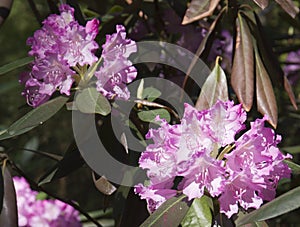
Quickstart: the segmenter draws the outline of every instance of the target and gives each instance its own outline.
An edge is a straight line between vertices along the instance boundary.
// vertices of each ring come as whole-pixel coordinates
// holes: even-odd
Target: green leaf
[[[13,79],[15,80],[10,80],[3,82],[1,82],[0,87],[0,95],[5,95],[12,89],[16,88],[20,85],[17,80]]]
[[[60,110],[67,101],[70,98],[62,96],[60,96],[56,98],[51,100],[36,108],[29,112],[10,126],[9,128],[0,132],[0,140],[1,140],[13,137],[24,133],[31,130],[32,129],[37,126],[42,124],[47,120],[50,118]]]
[[[156,98],[160,97],[161,93],[159,90],[153,87],[148,87],[144,89],[143,92],[142,98],[145,99],[146,99],[151,102],[155,100]]]
[[[276,217],[283,214],[287,213],[300,207],[300,186],[298,187],[293,189],[262,206],[261,208],[250,213],[240,218],[238,218],[235,222],[237,226],[238,226],[253,222],[266,220],[272,218]]]
[[[169,199],[165,202],[153,213],[147,218],[145,222],[142,223],[141,227],[160,226],[177,226],[179,225],[186,214],[187,213],[191,203],[186,201],[187,199],[185,195],[182,195],[178,197],[173,197]]]
[[[88,87],[90,88],[86,88],[75,96],[75,103],[77,107],[81,112],[86,113],[93,114],[91,113],[96,113],[100,114],[104,116],[108,115],[111,111],[111,106],[108,100],[100,93],[93,87]]]
[[[239,12],[236,22],[236,28],[237,30],[235,52],[232,69],[231,82],[233,88],[240,102],[243,106],[246,111],[249,111],[251,108],[253,103],[254,87],[254,67],[253,48],[252,39],[250,31],[247,25]]]
[[[186,12],[182,22],[183,25],[188,24],[201,19],[212,15],[220,0],[192,0]]]
[[[258,221],[256,222],[249,223],[245,225],[242,226],[245,227],[268,227],[268,224],[264,221]],[[248,214],[246,213],[241,212],[243,211],[239,211],[237,215],[238,215],[238,218],[241,218],[245,216],[246,215]]]
[[[6,74],[7,73],[13,70],[28,64],[33,61],[33,57],[26,57],[21,59],[20,59],[5,65],[0,67],[0,75]]]
[[[283,147],[281,149],[289,153],[294,154],[299,154],[300,152],[300,145],[297,146]]]
[[[300,174],[300,165],[297,164],[289,160],[284,160],[285,163],[288,164],[289,167],[292,171],[292,173],[298,175],[296,174]]]
[[[105,23],[115,18],[117,16],[115,15],[119,15],[123,12],[124,8],[122,6],[118,5],[113,5],[115,6],[112,6],[106,14],[102,16],[101,20],[104,24]]]
[[[122,220],[122,218],[125,213],[126,202],[128,201],[128,197],[130,189],[130,187],[124,186],[121,184],[119,188],[117,190],[114,197],[113,204],[113,216],[116,222],[116,225],[114,226],[120,226],[120,224]]]
[[[142,121],[149,122],[155,122],[155,120],[156,116],[160,116],[161,119],[165,119],[168,123],[171,120],[170,115],[168,111],[164,109],[154,109],[156,110],[151,110],[138,112],[138,116]]]
[[[48,195],[44,192],[40,192],[36,195],[36,199],[39,200],[44,200],[48,198]]]
[[[144,79],[141,79],[140,83],[137,89],[137,98],[139,99],[143,99],[144,84]]]
[[[66,176],[71,173],[83,166],[85,162],[84,161],[77,147],[75,142],[72,142],[65,153],[63,158],[58,162],[45,174],[41,177],[39,181],[39,185],[41,185]]]
[[[214,68],[213,70],[207,78],[202,87],[200,95],[196,103],[195,107],[199,110],[207,109],[211,107],[215,104],[217,100],[228,101],[228,90],[226,76],[223,70],[220,66],[218,62],[219,62],[219,57],[218,57]]]
[[[273,88],[271,81],[260,56],[258,48],[255,45],[255,51],[256,73],[256,92],[257,108],[260,113],[269,117],[268,121],[275,129],[277,125],[278,116],[277,115],[277,107],[276,100]]]
[[[206,196],[202,196],[199,200],[199,198],[195,199],[194,200],[186,215],[182,221],[181,223],[182,227],[202,227],[211,226],[212,224],[212,214],[209,205],[209,200],[210,198]]]

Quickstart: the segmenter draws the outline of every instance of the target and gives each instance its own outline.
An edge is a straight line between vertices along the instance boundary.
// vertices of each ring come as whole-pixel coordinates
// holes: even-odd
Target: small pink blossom
[[[37,200],[36,197],[38,193],[32,190],[27,182],[24,178],[20,177],[14,177],[13,180],[15,188],[16,194],[18,214],[18,225],[21,227],[33,227],[37,226],[54,227],[62,226],[67,227],[80,227],[82,226],[79,219],[79,212],[69,205],[62,202],[58,200]]]

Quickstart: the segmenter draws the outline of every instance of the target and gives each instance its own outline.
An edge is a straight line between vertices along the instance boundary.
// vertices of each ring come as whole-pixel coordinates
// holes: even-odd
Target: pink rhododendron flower
[[[228,178],[226,182],[224,191],[219,199],[220,203],[221,211],[230,217],[237,211],[238,204],[245,209],[252,208],[258,209],[265,200],[269,201],[275,198],[275,192],[278,181],[282,178],[290,178],[291,171],[288,166],[284,163],[282,161],[287,158],[292,158],[288,155],[284,156],[276,146],[280,141],[280,136],[276,136],[272,129],[264,127],[264,122],[267,118],[263,118],[251,123],[251,129],[241,136],[236,142],[236,148],[230,153],[225,156],[227,160],[226,165],[226,172],[229,173]]]
[[[27,44],[31,46],[30,55],[35,57],[32,67],[32,71],[26,74],[21,75],[20,82],[25,85],[25,89],[21,94],[26,97],[28,105],[36,107],[47,101],[57,89],[62,94],[70,95],[70,90],[74,80],[72,75],[76,74],[72,67],[78,66],[91,65],[98,60],[94,53],[99,46],[94,40],[98,32],[99,21],[95,19],[89,21],[85,27],[78,24],[74,17],[74,9],[64,4],[60,6],[60,15],[53,14],[43,21],[43,27],[35,32],[33,36],[27,39]]]
[[[139,161],[140,167],[147,170],[149,181],[146,186],[139,184],[134,191],[147,201],[149,211],[152,212],[171,196],[176,194],[176,190],[188,196],[188,199],[199,198],[203,196],[205,190],[213,197],[219,196],[220,206],[220,211],[229,217],[238,212],[238,205],[245,209],[252,208],[258,209],[264,201],[274,200],[276,185],[281,178],[290,177],[291,169],[282,161],[292,156],[282,154],[276,146],[280,141],[280,136],[276,136],[273,130],[264,126],[265,118],[257,120],[251,123],[251,129],[236,140],[236,134],[245,128],[246,113],[240,105],[234,105],[231,101],[224,102],[218,101],[208,110],[199,111],[185,103],[185,112],[180,124],[170,125],[164,120],[156,119],[162,123],[160,128],[150,130],[145,138],[153,140],[153,144],[148,145],[146,149],[142,154]],[[224,157],[219,158],[220,153],[228,144],[230,148]],[[174,184],[176,179],[182,179],[178,183]]]
[[[37,192],[32,190],[27,182],[24,178],[20,177],[14,177],[13,180],[16,192],[17,205],[18,213],[18,224],[20,227],[24,226],[29,227],[41,226],[50,227],[56,227],[60,226],[69,227],[78,227],[82,226],[79,219],[79,212],[69,205],[62,202],[58,200],[36,200]]]
[[[128,100],[130,96],[130,93],[126,85],[136,78],[137,74],[137,70],[128,59],[131,54],[137,51],[136,43],[130,39],[126,39],[126,34],[125,27],[121,25],[117,25],[116,28],[117,32],[111,35],[106,35],[106,42],[102,46],[103,50],[102,55],[104,62],[102,66],[95,74],[98,80],[97,83],[97,90],[110,99],[117,98],[125,100]]]
[[[147,187],[143,186],[142,184],[138,184],[135,188],[135,192],[139,194],[140,195],[142,199],[146,199],[147,203],[149,212],[153,212],[164,202],[168,199],[176,195],[177,191],[173,189],[168,189],[173,185],[172,181],[168,181],[170,182],[165,182]]]

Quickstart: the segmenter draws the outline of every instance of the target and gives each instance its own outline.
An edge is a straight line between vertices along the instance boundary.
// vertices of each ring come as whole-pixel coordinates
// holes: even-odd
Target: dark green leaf
[[[17,80],[9,80],[6,82],[2,82],[0,85],[0,95],[6,95],[10,90],[15,88],[19,86],[19,84]]]
[[[93,114],[91,113],[96,113],[100,114],[104,116],[108,115],[111,111],[111,106],[108,100],[100,93],[93,87],[88,87],[90,88],[86,88],[75,96],[75,103],[77,107],[80,111],[84,113],[88,113]]]
[[[261,114],[266,115],[269,117],[268,121],[275,129],[277,125],[278,116],[277,115],[277,107],[276,100],[271,81],[263,63],[259,54],[257,47],[255,47],[256,72],[256,92],[257,106],[258,110]]]
[[[151,102],[153,101],[161,95],[161,92],[157,89],[153,87],[148,87],[144,89],[143,92],[142,99],[146,99]]]
[[[165,202],[152,214],[146,220],[141,226],[141,227],[164,226],[178,226],[188,211],[191,202],[187,202],[187,199],[185,195],[182,195],[178,197],[173,197],[169,199]]]
[[[62,158],[62,156],[55,154],[43,151],[30,149],[26,148],[23,148],[23,151],[26,151],[31,152],[38,155],[48,158],[55,161],[60,161]]]
[[[297,146],[283,147],[281,149],[287,152],[292,154],[296,154],[300,153],[300,145]]]
[[[209,200],[210,198],[206,196],[202,196],[199,200],[199,198],[195,199],[194,200],[186,215],[182,221],[181,223],[182,227],[202,227],[211,226],[212,224],[212,214],[209,205]]]
[[[155,120],[156,116],[160,116],[161,119],[165,119],[168,122],[170,122],[170,115],[168,111],[164,109],[154,109],[156,110],[151,110],[138,112],[138,116],[142,121],[149,122],[153,122]]]
[[[236,22],[236,27],[237,31],[235,51],[232,70],[231,81],[232,86],[240,102],[243,106],[246,111],[249,111],[251,108],[253,103],[254,85],[254,68],[253,47],[251,34],[247,25],[244,20],[239,13]]]
[[[20,59],[5,65],[0,67],[0,75],[6,74],[7,73],[13,70],[28,64],[33,61],[33,57],[26,57],[21,59]]]
[[[283,214],[287,213],[300,207],[300,187],[298,187],[291,190],[268,203],[264,205],[259,209],[252,212],[236,220],[236,225],[239,226],[249,223],[259,221],[261,221],[276,217]]]
[[[121,198],[115,202],[114,211],[115,212],[116,206],[117,208],[120,203],[122,203],[123,209],[117,209],[119,213],[114,213],[114,215],[116,222],[115,221],[115,226],[122,227],[141,226],[141,223],[149,217],[149,213],[146,207],[146,201],[141,199],[138,195],[135,194],[133,188],[131,188],[127,196],[125,202],[123,199],[125,198]],[[146,227],[151,226],[150,224]]]
[[[121,6],[119,5],[115,5],[113,6],[112,6],[106,14],[101,17],[101,22],[105,23],[115,18],[116,15],[120,15],[123,11],[125,9]]]
[[[1,213],[0,218],[0,226],[18,227],[18,222],[17,207],[15,190],[12,178],[10,174],[8,169],[5,167],[3,176],[4,190],[3,204]]]
[[[200,95],[196,103],[195,107],[199,110],[207,109],[211,107],[215,104],[217,100],[227,101],[229,99],[228,96],[228,90],[226,76],[223,70],[220,66],[218,62],[219,62],[219,58],[217,58],[215,66],[213,70],[209,76],[207,78],[202,87]]]
[[[186,12],[182,22],[183,25],[193,22],[212,15],[220,0],[192,0]]]
[[[296,16],[299,12],[299,8],[294,4],[292,0],[275,0],[282,8],[284,10],[292,17],[295,18]]]
[[[268,227],[268,224],[264,221],[256,221],[258,222],[254,222],[243,225],[243,227]],[[242,213],[244,212],[239,211],[238,216],[238,218],[241,218],[245,216],[246,215],[248,214],[246,213]]]
[[[38,149],[39,144],[39,140],[37,136],[35,136],[29,139],[28,140],[24,146],[24,150],[22,151],[26,151],[26,150],[30,151],[34,151]],[[33,153],[25,152],[24,154],[23,152],[20,162],[20,164],[25,164],[26,166],[27,162],[35,155]]]
[[[69,97],[67,97],[60,96],[56,98],[51,100],[36,108],[29,112],[10,126],[9,128],[0,132],[0,140],[1,140],[13,137],[24,133],[43,123],[50,118],[60,110],[67,101]]]
[[[39,185],[41,185],[66,176],[72,172],[73,172],[83,166],[85,162],[84,161],[80,154],[75,142],[72,142],[68,149],[64,155],[64,157],[57,163],[45,174],[41,177],[39,181]]]
[[[113,217],[115,218],[116,224],[115,226],[120,226],[120,223],[124,214],[125,207],[125,203],[129,201],[128,200],[127,198],[130,190],[130,187],[124,186],[121,184],[118,188],[114,196],[113,205]]]
[[[288,164],[289,168],[291,169],[293,174],[300,174],[300,166],[297,164],[289,160],[284,160],[285,163]]]
[[[269,2],[269,0],[253,0],[260,8],[264,9],[268,6]]]

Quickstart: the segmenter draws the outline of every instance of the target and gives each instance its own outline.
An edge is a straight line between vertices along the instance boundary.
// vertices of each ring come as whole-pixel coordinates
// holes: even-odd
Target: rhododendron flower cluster
[[[282,137],[275,135],[273,130],[264,126],[266,118],[258,119],[251,123],[251,128],[236,140],[236,134],[245,128],[246,113],[240,105],[235,105],[230,101],[225,102],[219,101],[208,110],[199,111],[185,103],[185,112],[180,124],[170,125],[165,120],[157,118],[156,120],[162,122],[159,129],[150,129],[145,138],[153,140],[153,144],[148,145],[146,149],[142,154],[139,161],[140,167],[147,170],[149,181],[147,185],[137,184],[134,191],[147,201],[149,211],[153,212],[167,199],[181,192],[189,197],[187,199],[201,198],[206,190],[213,197],[218,197],[220,204],[220,210],[229,217],[238,212],[238,205],[245,209],[252,208],[259,208],[264,200],[269,201],[274,199],[276,187],[279,180],[284,177],[289,178],[292,170],[282,161],[291,155],[283,155],[277,147]],[[182,179],[178,184],[177,179]]]
[[[94,75],[89,75],[87,69],[95,65],[97,61],[103,61],[102,67],[94,73],[97,79],[97,90],[110,99],[117,97],[123,99],[129,99],[129,93],[126,84],[131,82],[137,75],[136,69],[128,59],[129,55],[137,50],[135,42],[126,38],[125,28],[121,25],[117,25],[117,33],[106,36],[106,41],[103,47],[102,55],[100,59],[94,53],[99,47],[95,40],[98,33],[99,22],[96,18],[87,22],[86,26],[82,26],[74,19],[74,9],[64,3],[60,7],[60,15],[53,14],[43,21],[43,27],[35,32],[33,37],[28,38],[27,44],[31,46],[30,55],[35,57],[31,72],[25,72],[21,76],[19,81],[25,85],[25,89],[22,94],[26,98],[29,105],[36,107],[46,102],[55,91],[59,90],[61,94],[70,95],[70,90],[76,78],[78,78],[89,81]]]
[[[38,192],[32,190],[27,182],[24,178],[20,177],[14,177],[13,179],[16,192],[17,205],[18,213],[18,226],[22,227],[23,226],[29,227],[34,226],[55,227],[59,226],[70,227],[78,227],[82,226],[79,219],[79,212],[69,205],[62,202],[58,200],[37,200],[36,197]]]
[[[74,9],[67,5],[64,4],[60,6],[60,15],[53,14],[43,21],[43,27],[35,32],[33,37],[28,38],[27,43],[31,48],[30,55],[35,57],[31,72],[24,73],[21,75],[20,82],[25,84],[25,89],[22,94],[27,98],[27,103],[34,107],[38,106],[47,101],[54,92],[58,89],[61,94],[70,95],[70,89],[74,80],[73,76],[76,72],[70,67],[74,67],[77,65],[82,66],[86,64],[91,65],[99,59],[94,55],[94,51],[98,48],[98,44],[94,40],[98,32],[99,21],[95,19],[88,21],[86,26],[84,27],[78,24],[74,17]]]

